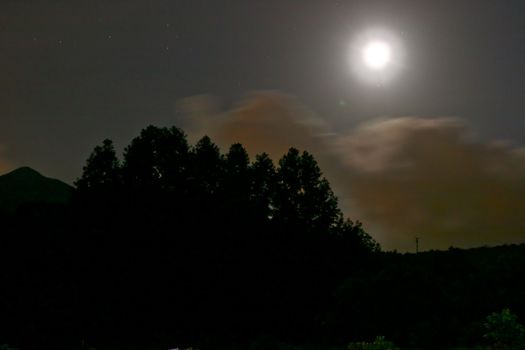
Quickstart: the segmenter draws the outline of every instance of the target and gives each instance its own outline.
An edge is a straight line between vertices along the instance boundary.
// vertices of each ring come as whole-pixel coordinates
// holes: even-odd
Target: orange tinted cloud
[[[326,147],[320,145],[326,132],[323,123],[304,107],[291,97],[274,92],[266,91],[252,94],[241,101],[230,110],[222,111],[218,109],[219,104],[216,98],[205,95],[186,98],[178,104],[191,122],[189,127],[190,140],[205,134],[209,136],[225,151],[233,142],[239,142],[243,144],[251,155],[265,152],[278,159],[291,147],[315,151]]]
[[[465,124],[458,119],[444,118],[425,119],[413,117],[374,121],[358,128],[339,138],[340,155],[347,166],[352,169],[350,179],[353,183],[352,198],[356,202],[364,220],[379,228],[383,245],[392,249],[408,250],[413,249],[413,238],[418,235],[426,248],[440,248],[491,245],[525,241],[525,203],[522,199],[525,195],[525,158],[521,152],[508,146],[484,143],[475,140]]]
[[[525,200],[525,152],[508,146],[485,143],[476,140],[466,124],[455,118],[428,118],[408,117],[374,120],[343,132],[334,133],[324,122],[292,97],[273,92],[259,92],[247,97],[231,109],[223,110],[215,97],[201,96],[184,100],[185,112],[191,122],[192,139],[207,133],[225,151],[232,142],[241,142],[252,156],[263,151],[269,153],[276,162],[290,147],[308,150],[315,156],[338,197],[345,213],[351,218],[363,221],[367,230],[387,249],[413,250],[415,236],[421,237],[421,247],[428,249],[445,249],[450,246],[467,247],[525,241]]]

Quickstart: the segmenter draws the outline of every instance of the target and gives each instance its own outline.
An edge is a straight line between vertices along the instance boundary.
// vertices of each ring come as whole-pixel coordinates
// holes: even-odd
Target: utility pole
[[[416,254],[418,254],[419,250],[419,237],[416,236],[415,238],[416,246]]]

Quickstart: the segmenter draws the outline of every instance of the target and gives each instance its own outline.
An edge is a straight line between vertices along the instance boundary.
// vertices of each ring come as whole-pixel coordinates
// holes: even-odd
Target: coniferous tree
[[[262,217],[269,219],[273,217],[275,193],[277,186],[277,178],[276,169],[270,157],[265,153],[256,156],[256,159],[251,166],[252,173],[250,194],[251,192],[251,200],[254,204],[255,210],[260,213]]]
[[[337,224],[342,215],[337,205],[337,200],[330,187],[328,181],[324,178],[316,161],[308,152],[299,153],[298,149],[292,148],[280,160],[277,172],[278,184],[275,200],[276,218],[287,224],[299,224],[308,230],[317,232],[326,231]]]
[[[225,178],[223,191],[224,189],[230,202],[238,203],[236,204],[246,206],[250,196],[250,183],[251,173],[249,165],[249,158],[248,154],[242,145],[238,143],[231,146],[225,158]]]
[[[102,144],[95,147],[87,160],[80,178],[75,182],[76,190],[73,197],[73,201],[79,208],[76,212],[83,217],[77,221],[86,223],[86,227],[103,227],[109,225],[117,220],[120,201],[121,170],[120,163],[116,155],[112,141],[106,138]]]
[[[162,189],[170,191],[182,189],[188,169],[189,147],[184,132],[176,127],[168,128],[162,128],[149,126],[142,130],[140,136],[132,140],[131,144],[125,149],[123,166],[124,178],[128,184],[138,188]]]
[[[224,158],[221,154],[218,146],[212,142],[208,136],[205,136],[199,140],[191,152],[191,172],[190,176],[194,185],[195,190],[202,195],[212,196],[216,194],[224,177]]]
[[[115,281],[119,284],[106,294],[91,287],[90,292],[111,300],[119,300],[119,307],[105,305],[125,329],[126,320],[119,318],[120,311],[136,307],[149,308],[149,303],[164,311],[153,314],[159,321],[153,327],[179,329],[186,335],[193,329],[211,328],[219,324],[221,330],[250,328],[253,333],[262,327],[298,335],[312,325],[321,307],[353,261],[343,257],[360,255],[355,252],[375,250],[374,242],[358,224],[343,220],[336,198],[312,155],[292,148],[282,158],[277,169],[267,154],[258,155],[252,164],[242,144],[233,144],[224,156],[208,136],[204,136],[192,149],[188,146],[185,134],[179,129],[148,126],[125,148],[123,166],[119,164],[110,140],[96,147],[89,159],[78,185],[93,201],[98,211],[84,212],[102,223],[87,233],[83,256],[87,259],[94,250],[98,254],[96,264],[81,265],[94,276],[88,283],[96,285],[100,278],[107,283]],[[97,194],[97,188],[118,188],[113,200],[107,201]],[[243,320],[244,315],[249,308],[256,316]],[[186,305],[197,305],[190,311],[179,312]],[[231,315],[226,319],[220,319],[212,315]],[[279,321],[274,321],[274,314],[279,314]]]
[[[94,189],[98,189],[102,188],[106,190],[117,185],[120,180],[120,164],[115,152],[113,144],[111,140],[105,139],[101,145],[95,147],[93,151],[87,160],[86,164],[83,168],[82,176],[75,182],[77,189],[81,190]]]

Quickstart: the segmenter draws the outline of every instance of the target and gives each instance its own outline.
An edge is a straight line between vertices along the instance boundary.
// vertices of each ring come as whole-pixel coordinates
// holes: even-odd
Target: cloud
[[[292,97],[274,92],[258,92],[247,97],[230,109],[221,109],[219,100],[211,96],[199,96],[181,101],[182,108],[190,123],[190,139],[207,134],[225,150],[232,142],[241,142],[252,156],[267,151],[276,162],[291,146],[313,153],[338,196],[344,212],[350,217],[364,222],[365,227],[386,249],[413,250],[415,236],[420,237],[421,247],[428,249],[445,249],[450,246],[467,247],[508,243],[525,241],[525,200],[525,151],[503,143],[484,143],[476,139],[468,125],[458,118],[430,118],[404,117],[369,121],[345,132],[333,132],[325,122]]]
[[[387,247],[408,250],[414,247],[413,240],[415,236],[421,237],[422,244],[428,248],[464,247],[525,241],[525,223],[522,219],[525,214],[525,188],[524,153],[507,145],[477,142],[466,125],[458,119],[448,118],[423,119],[406,117],[387,120],[380,120],[363,125],[338,139],[340,155],[345,163],[351,170],[352,198],[361,212],[364,221],[380,227],[382,244]]]
[[[292,97],[271,91],[261,91],[247,96],[229,110],[221,111],[218,99],[212,96],[202,95],[183,99],[178,103],[179,109],[189,122],[189,135],[192,140],[205,134],[209,136],[225,151],[233,142],[239,142],[243,144],[251,155],[266,152],[276,159],[281,157],[290,147],[312,150],[326,149],[323,139],[327,132],[324,123]]]

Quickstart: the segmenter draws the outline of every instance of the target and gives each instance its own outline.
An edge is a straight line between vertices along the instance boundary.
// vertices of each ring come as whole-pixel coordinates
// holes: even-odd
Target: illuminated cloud
[[[429,118],[407,117],[388,119],[379,119],[365,123],[343,133],[333,133],[327,125],[292,97],[273,92],[259,92],[251,95],[229,110],[221,110],[217,99],[210,96],[201,96],[187,99],[181,103],[190,122],[191,140],[206,133],[225,150],[232,142],[241,142],[252,156],[261,152],[268,152],[276,162],[291,146],[313,153],[338,196],[343,209],[350,218],[363,221],[367,230],[387,249],[413,250],[415,236],[421,237],[421,246],[425,249],[445,249],[450,246],[467,247],[508,243],[525,241],[525,179],[525,150],[515,149],[508,145],[483,143],[477,140],[464,122],[456,118]]]
[[[252,156],[264,152],[269,153],[276,161],[291,147],[310,150],[316,154],[321,150],[325,149],[325,139],[327,135],[327,129],[323,122],[305,107],[301,105],[292,97],[275,92],[265,91],[255,93],[246,97],[231,109],[226,111],[218,110],[219,103],[216,98],[209,96],[198,96],[184,99],[179,104],[184,111],[186,119],[191,121],[188,130],[192,140],[205,134],[209,136],[225,151],[233,142],[241,142]]]
[[[386,248],[405,250],[413,249],[414,236],[421,237],[422,244],[428,248],[440,248],[491,245],[525,241],[525,224],[522,219],[525,215],[525,203],[522,199],[525,195],[525,158],[521,152],[503,144],[487,144],[476,141],[466,126],[459,119],[443,118],[426,119],[418,118],[398,118],[391,120],[379,120],[359,127],[339,139],[340,155],[347,166],[351,169],[352,197],[364,221],[379,229],[381,241]]]

